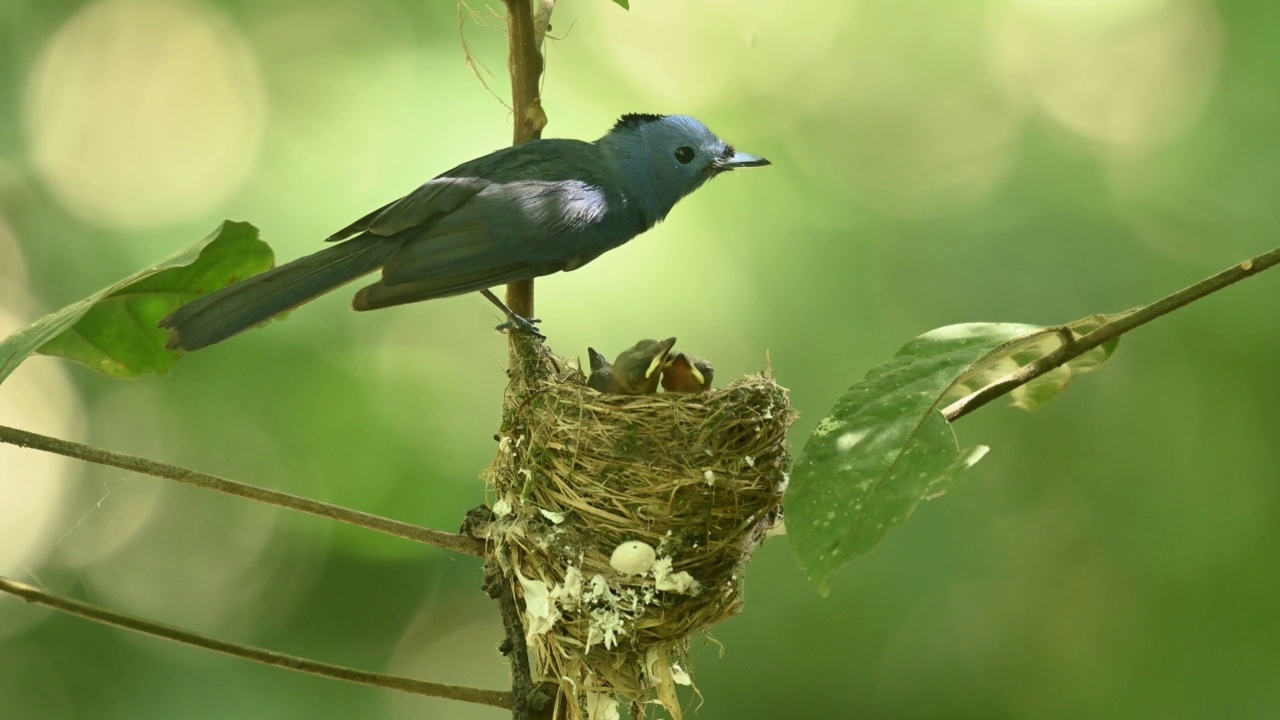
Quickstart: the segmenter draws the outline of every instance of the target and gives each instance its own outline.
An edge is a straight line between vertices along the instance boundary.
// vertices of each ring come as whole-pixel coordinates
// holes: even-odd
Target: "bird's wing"
[[[553,272],[557,268],[551,268],[541,272],[522,263],[503,267],[495,267],[469,274],[458,274],[421,281],[392,284],[380,281],[361,289],[352,300],[352,308],[358,311],[371,310],[487,289],[494,286]]]
[[[383,267],[382,283],[389,286],[411,284],[424,287],[435,284],[443,289],[482,280],[488,274],[496,279],[481,288],[499,284],[498,277],[510,277],[524,263],[505,248],[491,229],[493,219],[464,209],[441,218],[420,232],[407,231],[400,249],[387,259]],[[534,277],[532,270],[525,277]]]
[[[434,295],[421,295],[423,299],[479,289],[517,280],[527,279],[581,265],[604,250],[591,247],[591,229],[606,216],[604,193],[579,181],[519,181],[492,184],[446,215],[400,233],[401,247],[384,262],[382,283],[387,286],[413,284],[423,293],[433,286],[439,289]]]
[[[328,237],[327,242],[341,241],[361,232],[387,237],[414,227],[424,225],[459,208],[490,183],[483,178],[467,176],[452,177],[442,176],[427,182],[409,194],[368,214]]]
[[[578,267],[625,239],[614,225],[606,222],[610,206],[604,183],[587,165],[593,155],[585,155],[573,144],[564,146],[559,163],[546,163],[550,145],[516,146],[467,163],[431,181],[400,200],[351,224],[333,238],[361,232],[391,238],[399,247],[384,260],[381,282],[367,288],[352,302],[357,309],[369,309],[463,293]]]

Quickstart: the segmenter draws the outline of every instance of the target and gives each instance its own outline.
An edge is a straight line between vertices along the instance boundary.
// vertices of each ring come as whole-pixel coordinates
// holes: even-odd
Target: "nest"
[[[488,473],[495,493],[490,552],[521,601],[535,680],[559,685],[555,718],[613,718],[619,695],[629,701],[637,718],[647,703],[657,700],[678,720],[682,715],[674,684],[689,681],[683,668],[690,637],[737,613],[742,602],[741,570],[766,531],[778,523],[789,463],[785,434],[793,419],[786,391],[765,374],[740,378],[724,388],[699,395],[603,395],[586,387],[583,373],[543,349],[513,372],[498,454]],[[622,574],[610,560],[624,542],[639,551],[639,569],[645,567],[645,549],[636,541],[653,550],[643,574]]]

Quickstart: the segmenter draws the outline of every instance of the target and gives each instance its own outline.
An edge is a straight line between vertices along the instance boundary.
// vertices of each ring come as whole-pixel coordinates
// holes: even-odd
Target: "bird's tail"
[[[179,308],[160,321],[159,327],[170,330],[167,346],[171,349],[196,350],[224,340],[379,268],[400,244],[381,238],[363,235],[257,275],[200,298]]]

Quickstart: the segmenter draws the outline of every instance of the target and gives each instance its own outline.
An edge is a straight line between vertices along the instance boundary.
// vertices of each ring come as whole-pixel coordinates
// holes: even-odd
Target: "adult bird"
[[[769,165],[766,159],[738,151],[694,118],[680,115],[627,114],[596,142],[561,139],[538,140],[506,148],[457,166],[393,202],[362,217],[326,239],[336,245],[239,282],[184,305],[159,322],[169,332],[168,348],[192,351],[217,343],[381,267],[381,278],[357,292],[351,306],[361,312],[481,290],[501,308],[515,327],[537,333],[531,322],[508,311],[488,287],[576,269],[647,230],[666,217],[677,202],[717,175],[739,168]]]

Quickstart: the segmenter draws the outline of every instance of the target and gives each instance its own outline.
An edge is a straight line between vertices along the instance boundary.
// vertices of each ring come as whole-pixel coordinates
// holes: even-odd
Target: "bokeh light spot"
[[[87,6],[65,23],[44,46],[28,77],[23,113],[30,158],[46,184],[68,209],[85,220],[110,228],[141,229],[181,221],[209,212],[240,187],[253,167],[263,130],[266,100],[255,58],[237,30],[212,8],[191,2],[152,0],[104,0]]]
[[[39,580],[29,574],[54,548],[57,535],[65,529],[64,511],[78,473],[76,461],[56,455],[0,443],[0,575],[30,582]],[[64,365],[37,359],[18,368],[0,388],[0,423],[21,429],[61,438],[83,437],[84,422],[81,408]],[[22,618],[33,621],[40,616],[27,613],[5,617],[0,623],[0,640],[23,629],[27,623]],[[0,339],[26,325],[18,316],[0,306]]]
[[[804,172],[857,203],[898,217],[927,218],[961,212],[981,203],[1009,177],[1014,165],[1026,114],[1023,100],[1005,91],[987,59],[989,36],[986,14],[967,4],[955,4],[933,10],[935,23],[918,23],[910,6],[885,4],[862,26],[851,29],[834,62],[842,71],[826,74],[827,85],[809,105],[810,110],[787,135],[791,149]],[[936,46],[933,54],[920,53],[919,47]]]
[[[1081,17],[1092,17],[1089,2],[1073,14],[1064,6],[1054,13],[1021,13],[1020,6],[1011,6],[1003,20],[1000,64],[1005,72],[1024,81],[1036,103],[1050,117],[1076,133],[1113,147],[1140,148],[1166,143],[1179,135],[1199,116],[1217,79],[1223,47],[1221,22],[1213,6],[1196,0],[1147,4],[1155,7],[1122,23],[1080,22]]]
[[[791,3],[725,0],[704,0],[705,11],[676,15],[658,5],[636,3],[630,12],[620,13],[604,2],[590,7],[591,38],[579,48],[566,48],[566,52],[579,52],[597,42],[593,52],[600,60],[614,64],[621,76],[644,85],[645,91],[670,103],[668,111],[689,112],[719,102],[734,102],[776,91],[789,92],[787,88],[817,73],[852,16],[858,14],[860,2],[843,2],[813,9],[811,14]]]

